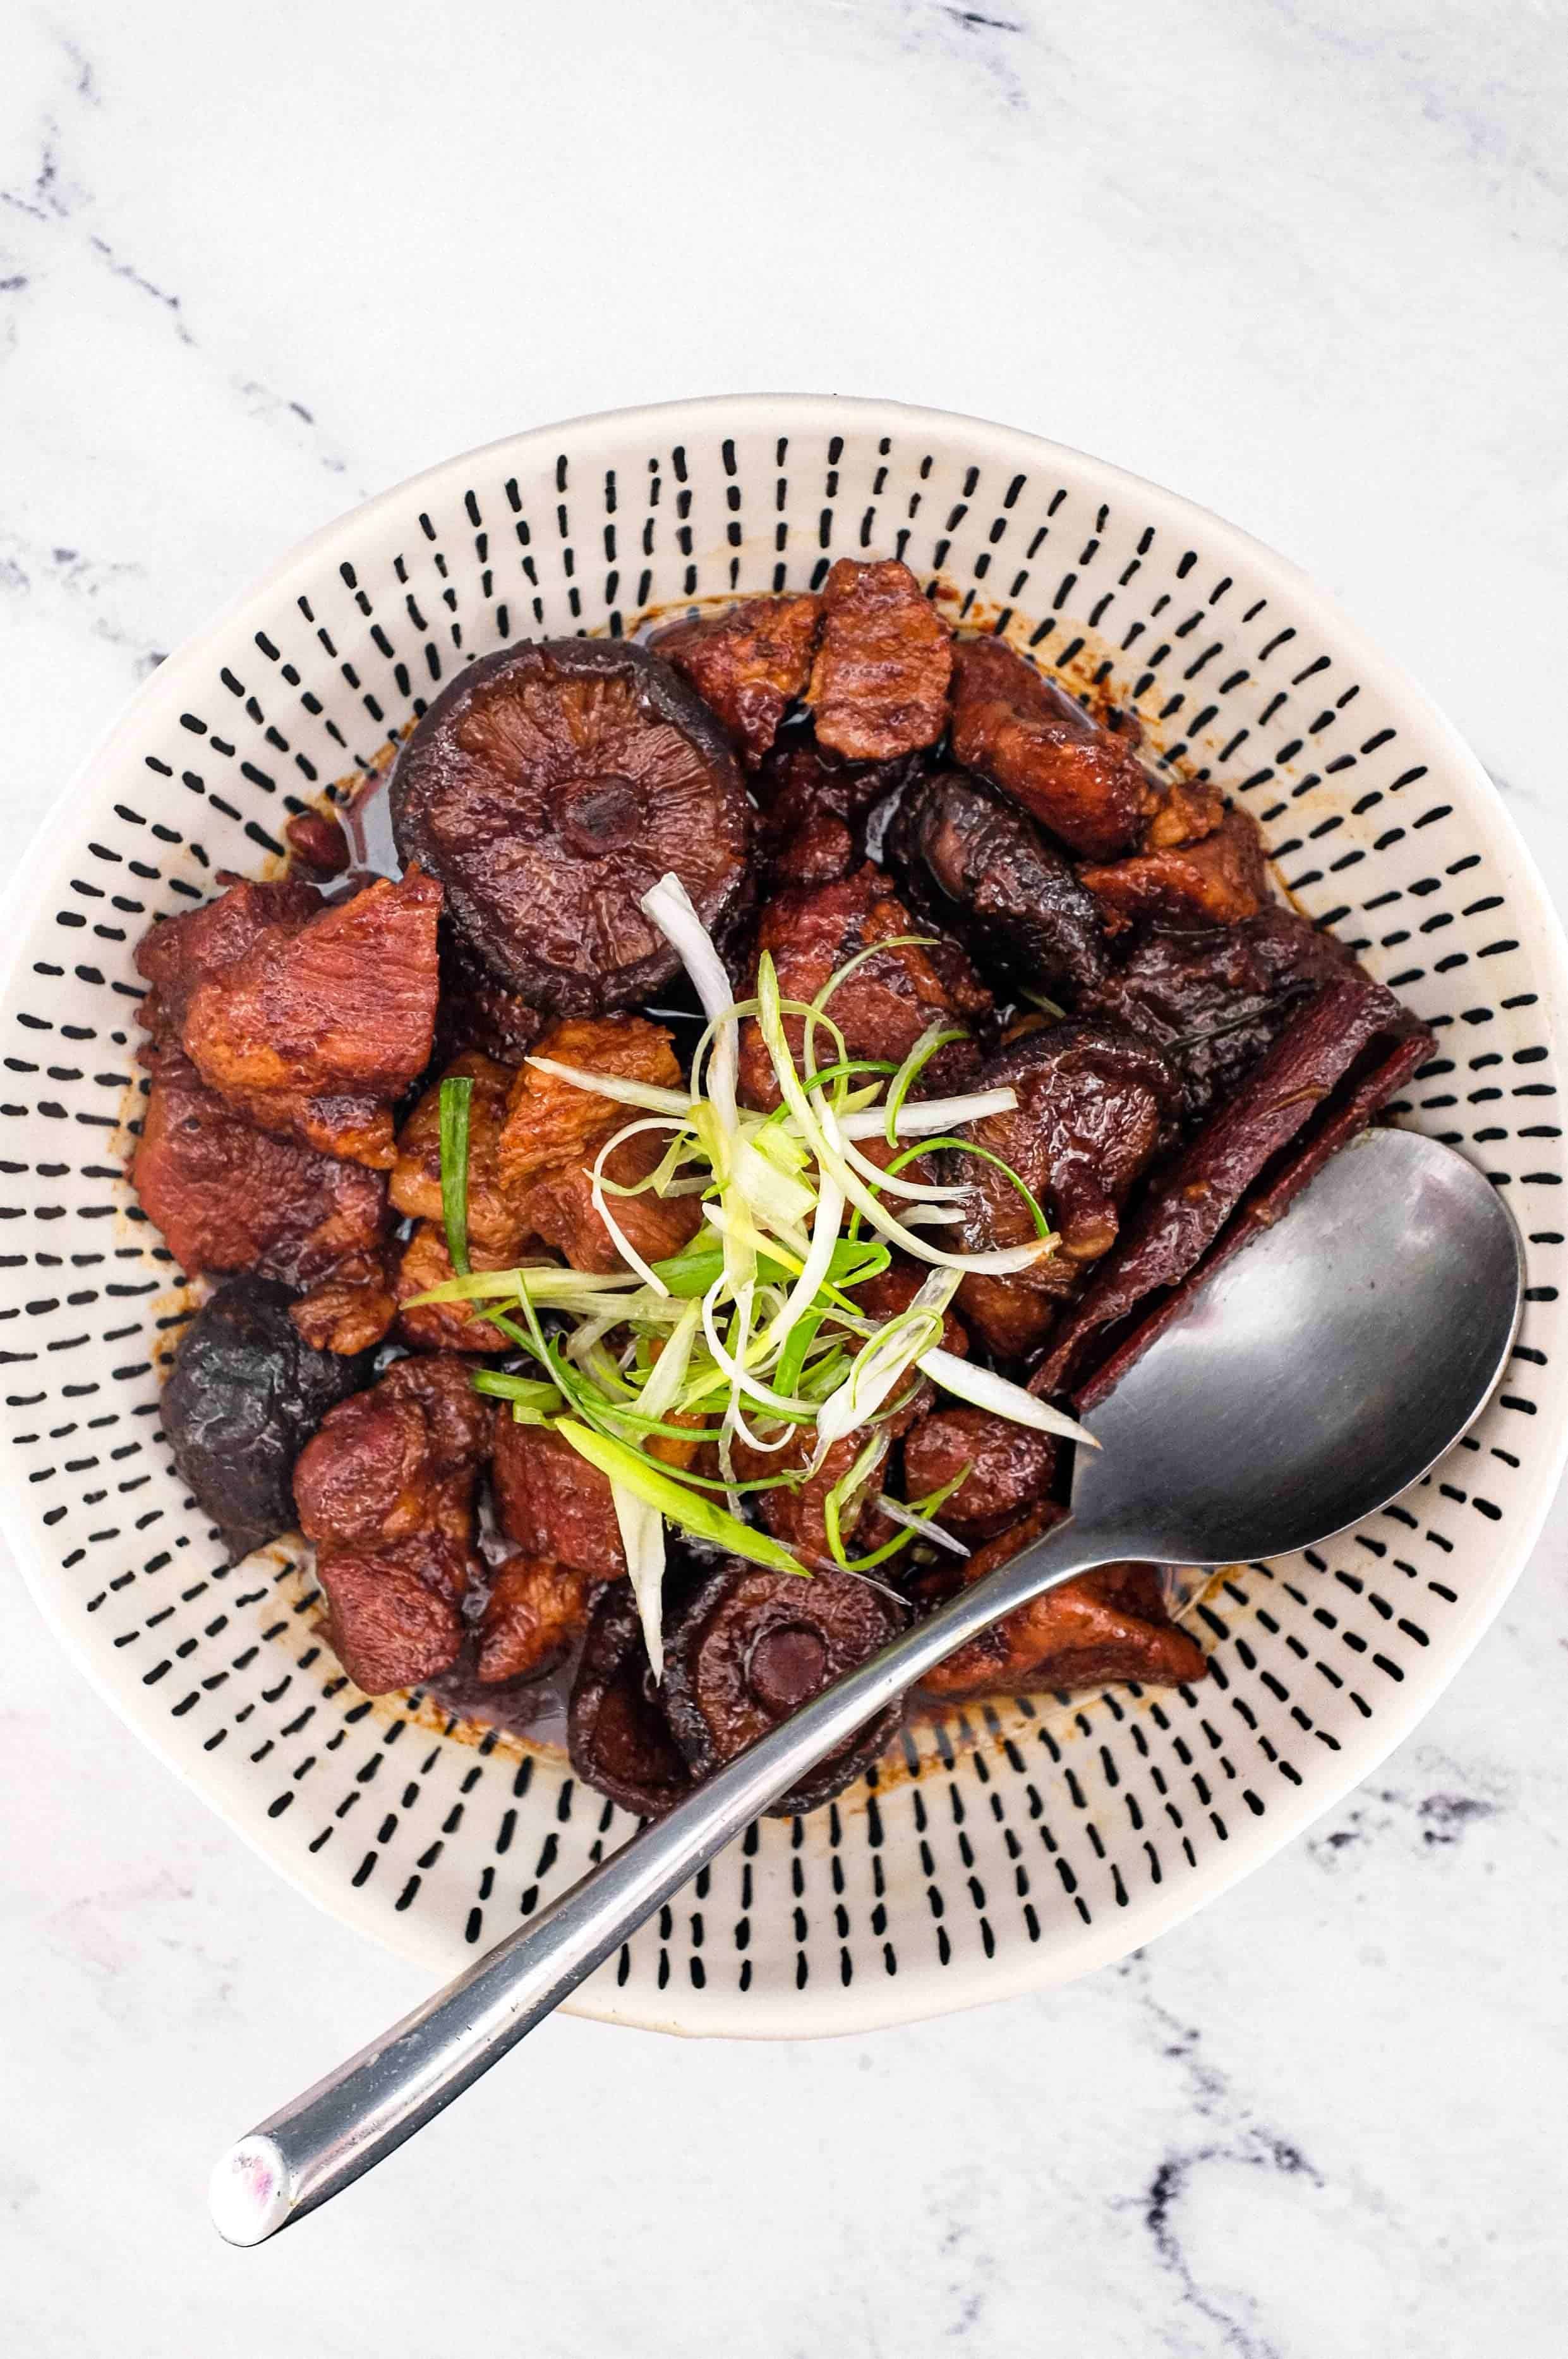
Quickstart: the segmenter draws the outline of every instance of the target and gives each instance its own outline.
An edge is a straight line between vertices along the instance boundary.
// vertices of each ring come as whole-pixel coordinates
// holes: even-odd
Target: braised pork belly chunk
[[[856,1427],[817,1456],[809,1429],[797,1429],[780,1449],[735,1444],[732,1461],[740,1481],[764,1480],[786,1473],[798,1476],[798,1482],[761,1493],[758,1511],[764,1527],[814,1568],[831,1567],[834,1560],[827,1517],[828,1497],[836,1494],[836,1527],[840,1545],[860,1554],[872,1552],[897,1529],[877,1505],[883,1474],[892,1471],[885,1455],[934,1399],[930,1386],[915,1386],[911,1398],[876,1429]],[[842,1489],[870,1442],[881,1443],[884,1455],[868,1466],[861,1480],[846,1492]],[[778,1440],[776,1431],[767,1430],[764,1438],[771,1443]]]
[[[1085,709],[1000,640],[987,638],[958,641],[954,661],[952,750],[957,761],[1016,800],[1070,851],[1090,860],[1110,861],[1135,845],[1157,804],[1157,793],[1127,736],[1098,726]]]
[[[393,1282],[394,1310],[400,1339],[414,1350],[454,1352],[479,1354],[502,1354],[513,1348],[509,1338],[482,1316],[482,1305],[460,1300],[426,1301],[420,1299],[433,1289],[450,1284],[456,1275],[444,1229],[438,1222],[421,1221],[399,1248]],[[519,1257],[518,1252],[485,1246],[470,1244],[470,1269],[481,1274],[512,1266]]]
[[[809,1006],[851,960],[860,961],[823,1005],[850,1057],[900,1061],[939,1016],[959,1029],[989,1010],[991,999],[959,945],[916,924],[881,871],[866,863],[851,875],[826,886],[787,887],[763,905],[757,929],[757,951],[773,957],[782,999]],[[749,1019],[741,1027],[741,1064],[742,1086],[750,1103],[766,1110],[781,1103],[780,1085],[756,1022]],[[786,1013],[784,1030],[798,1066],[805,1050],[806,1018]],[[939,1060],[925,1070],[926,1092],[936,1094],[944,1070]],[[816,1047],[822,1050],[825,1037],[817,1027]]]
[[[1206,1677],[1206,1659],[1195,1640],[1170,1618],[1155,1567],[1119,1563],[1064,1583],[993,1625],[948,1656],[922,1683],[923,1693],[937,1701],[958,1701],[995,1693],[1039,1689],[1068,1690],[1124,1680],[1157,1686],[1184,1685]],[[1046,1503],[974,1553],[964,1571],[967,1581],[977,1582],[1020,1552],[1061,1519],[1061,1510]]]
[[[821,625],[822,601],[813,594],[750,600],[721,613],[677,623],[655,635],[649,647],[679,671],[727,728],[750,768],[756,768],[769,750],[786,711],[806,690]]]
[[[367,1351],[385,1339],[398,1312],[388,1249],[383,1247],[347,1256],[305,1293],[291,1310],[291,1320],[303,1338],[318,1350],[353,1354]]]
[[[1111,865],[1087,865],[1080,873],[1081,884],[1098,901],[1107,929],[1114,935],[1143,915],[1174,928],[1229,927],[1257,915],[1266,897],[1265,853],[1256,822],[1240,810],[1231,810],[1214,829],[1197,840],[1149,849]]]
[[[496,1153],[501,1183],[532,1233],[579,1270],[607,1275],[626,1267],[620,1246],[594,1197],[594,1171],[604,1147],[638,1117],[624,1105],[532,1063],[522,1068],[513,1084]],[[579,1071],[678,1091],[682,1078],[668,1031],[637,1016],[563,1020],[541,1037],[534,1055]],[[690,1197],[665,1197],[652,1191],[607,1198],[611,1219],[645,1262],[677,1253],[700,1225],[700,1207]],[[668,1131],[645,1125],[603,1158],[601,1177],[618,1188],[637,1189],[660,1165],[669,1143]]]
[[[778,741],[753,782],[762,814],[757,848],[767,890],[783,886],[826,884],[849,874],[863,858],[866,826],[874,810],[920,771],[921,756],[904,756],[883,762],[849,762],[826,750],[809,727],[792,726]]]
[[[152,987],[140,1007],[140,1019],[156,1039],[178,1038],[192,996],[202,984],[238,963],[244,954],[271,935],[297,933],[327,907],[323,896],[311,883],[291,876],[267,882],[250,881],[221,870],[216,882],[223,888],[213,900],[154,926],[136,947],[135,966]]]
[[[565,1662],[587,1628],[590,1604],[597,1586],[592,1576],[581,1570],[518,1552],[505,1559],[493,1576],[480,1622],[477,1675],[482,1685],[496,1686],[537,1680]]]
[[[820,745],[852,761],[881,762],[933,745],[946,731],[949,717],[947,695],[953,667],[953,640],[907,568],[896,560],[867,564],[841,559],[831,567],[823,589],[821,637],[806,692]]]
[[[265,1131],[328,1154],[384,1169],[393,1163],[393,1103],[422,1072],[431,1055],[437,1000],[436,923],[442,896],[433,881],[413,871],[398,884],[381,879],[341,903],[321,903],[308,886],[234,885],[215,908],[167,922],[142,945],[137,962],[156,985],[149,1015],[158,1032],[172,1031],[205,1082],[238,1114]]]
[[[152,1079],[130,1173],[144,1209],[187,1274],[249,1271],[295,1286],[318,1281],[343,1258],[376,1248],[386,1231],[387,1201],[385,1175],[254,1129],[220,1094],[209,1088],[181,1049],[168,1042],[143,1050]]]
[[[301,1530],[315,1544],[318,1577],[327,1602],[329,1635],[335,1653],[356,1684],[372,1695],[411,1686],[452,1667],[463,1637],[462,1601],[481,1570],[475,1547],[475,1486],[490,1446],[492,1412],[472,1389],[468,1364],[442,1354],[400,1360],[373,1386],[330,1410],[295,1466],[294,1487]]]
[[[601,1582],[624,1577],[625,1555],[609,1481],[550,1428],[517,1423],[504,1401],[495,1409],[493,1480],[497,1517],[504,1536],[530,1558],[547,1560]]]
[[[440,1137],[440,1082],[464,1081],[470,1083],[465,1191],[467,1228],[470,1243],[506,1256],[516,1253],[528,1233],[527,1221],[503,1182],[500,1158],[501,1141],[517,1068],[470,1049],[451,1060],[436,1082],[421,1094],[397,1133],[390,1185],[391,1201],[397,1212],[424,1223],[439,1223],[443,1217]]]
[[[220,872],[213,899],[157,922],[137,950],[148,1083],[131,1169],[142,1210],[195,1286],[228,1279],[186,1329],[162,1408],[177,1469],[233,1556],[297,1526],[314,1548],[329,1639],[345,1672],[372,1694],[433,1680],[443,1709],[525,1726],[559,1680],[574,1774],[627,1810],[657,1816],[890,1636],[1050,1530],[1071,1491],[1066,1437],[1223,1261],[1281,1216],[1327,1157],[1388,1107],[1430,1051],[1432,1035],[1336,941],[1274,897],[1260,830],[1216,779],[1162,760],[1081,634],[1079,693],[1000,636],[949,629],[947,588],[876,553],[827,562],[804,583],[613,637],[525,640],[468,663],[411,729],[385,778],[386,814],[297,811],[284,826],[293,872],[256,882]],[[919,1710],[1007,1692],[1201,1680],[1203,1651],[1170,1616],[1157,1569],[1128,1563],[1078,1577],[967,1642],[929,1677]],[[898,1726],[892,1704],[778,1806],[809,1810],[871,1767]],[[400,876],[350,868],[352,844],[395,843]]]

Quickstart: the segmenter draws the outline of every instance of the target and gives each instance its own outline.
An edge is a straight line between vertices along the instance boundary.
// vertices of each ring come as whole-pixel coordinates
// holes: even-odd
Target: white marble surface
[[[780,386],[882,393],[1001,417],[1098,451],[1233,515],[1313,570],[1438,693],[1498,777],[1556,892],[1568,891],[1560,760],[1541,683],[1562,680],[1568,37],[1560,0],[1110,0],[1075,13],[1020,0],[966,9],[923,0],[577,0],[571,7],[277,0],[267,9],[66,0],[0,20],[0,854],[14,852],[140,676],[301,534],[419,465],[524,424],[680,392]],[[391,2347],[528,2349],[546,2359],[735,2359],[1081,2349],[1100,2359],[1555,2354],[1563,2348],[1568,1536],[1555,1522],[1498,1626],[1413,1741],[1319,1832],[1145,1956],[1058,1995],[864,2040],[806,2047],[686,2046],[562,2020],[353,2196],[259,2254],[222,2248],[204,2219],[204,2170],[220,2142],[416,1995],[416,1978],[287,1891],[143,1753],[59,1657],[14,1580],[0,1581],[0,1783],[7,1837],[0,1903],[0,2349],[70,2359],[353,2359]]]

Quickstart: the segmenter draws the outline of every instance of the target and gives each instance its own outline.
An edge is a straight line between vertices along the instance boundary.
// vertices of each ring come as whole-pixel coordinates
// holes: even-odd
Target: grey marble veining
[[[1568,890],[1568,841],[1552,715],[1564,607],[1568,38],[1552,5],[1113,0],[1074,16],[1033,0],[769,0],[722,13],[686,0],[532,11],[476,0],[446,35],[406,0],[246,12],[73,1],[7,21],[0,120],[0,853],[11,857],[146,670],[308,530],[422,463],[526,423],[679,392],[777,385],[885,393],[1014,419],[1179,485],[1291,551],[1437,693],[1496,776],[1555,894]],[[562,2020],[357,2193],[261,2256],[223,2251],[205,2224],[202,2176],[222,2140],[416,1995],[415,1978],[286,1891],[143,1752],[62,1660],[14,1580],[0,1584],[0,1774],[8,1836],[0,1905],[0,2343],[34,2356],[358,2359],[399,2342],[535,2349],[555,2359],[1081,2350],[1098,2359],[1339,2359],[1556,2354],[1563,2311],[1567,1542],[1557,1516],[1499,1622],[1419,1734],[1307,1839],[1154,1949],[1067,1991],[871,2038],[799,2048],[676,2044]]]

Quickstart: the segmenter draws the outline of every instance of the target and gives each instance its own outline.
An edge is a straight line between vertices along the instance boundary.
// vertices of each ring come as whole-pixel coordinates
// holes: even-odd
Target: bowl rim
[[[1529,849],[1491,777],[1447,716],[1412,676],[1294,561],[1202,504],[1074,446],[974,415],[870,397],[757,391],[701,396],[593,412],[503,435],[421,470],[330,519],[300,540],[170,653],[100,734],[43,814],[0,902],[0,994],[10,994],[29,948],[21,920],[70,855],[71,822],[83,788],[161,706],[185,704],[178,684],[211,660],[214,642],[266,611],[296,579],[307,576],[348,528],[407,506],[410,495],[506,452],[524,464],[570,438],[679,434],[697,417],[725,415],[742,427],[773,422],[793,433],[854,426],[862,432],[965,431],[1034,467],[1053,461],[1090,472],[1109,495],[1136,498],[1158,525],[1197,525],[1209,549],[1230,553],[1285,588],[1303,614],[1400,711],[1406,727],[1417,723],[1466,784],[1543,971],[1543,1027],[1553,1040],[1568,1038],[1568,937]],[[1500,1571],[1494,1565],[1487,1593],[1453,1621],[1436,1683],[1408,1684],[1384,1703],[1368,1745],[1341,1754],[1329,1772],[1277,1801],[1247,1844],[1242,1864],[1228,1849],[1140,1905],[1136,1947],[1165,1932],[1264,1864],[1374,1771],[1414,1728],[1478,1645],[1534,1551],[1568,1461],[1568,1384],[1535,1453],[1530,1486]],[[638,2001],[627,2007],[584,1986],[562,2010],[599,2020],[698,2037],[771,2038],[849,2036],[1000,2002],[1076,1980],[1129,1952],[1121,1923],[1104,1919],[1095,1935],[1065,1956],[1043,1945],[989,1962],[984,1977],[901,1981],[875,1989],[860,1982],[801,2016],[789,1995],[707,1994],[700,2027]],[[44,1619],[78,1670],[148,1748],[276,1873],[343,1924],[445,1978],[452,1956],[432,1928],[411,1917],[387,1922],[316,1859],[280,1856],[230,1806],[226,1794],[197,1777],[168,1737],[168,1713],[153,1697],[111,1677],[85,1646],[49,1557],[23,1516],[11,1470],[0,1475],[0,1530]]]

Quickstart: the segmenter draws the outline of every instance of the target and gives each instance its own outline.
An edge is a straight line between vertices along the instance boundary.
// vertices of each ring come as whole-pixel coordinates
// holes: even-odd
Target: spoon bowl
[[[1481,1173],[1453,1150],[1414,1131],[1369,1130],[1331,1159],[1290,1215],[1219,1268],[1087,1421],[1101,1450],[1079,1452],[1072,1499],[1075,1526],[1138,1541],[1119,1553],[1195,1565],[1246,1562],[1292,1553],[1357,1522],[1415,1483],[1473,1422],[1500,1378],[1517,1333],[1524,1281],[1523,1243],[1501,1197]]]

